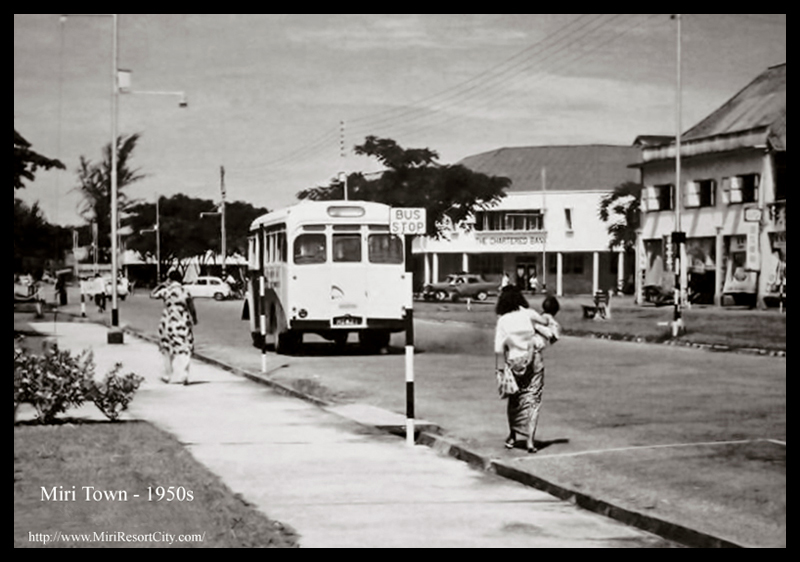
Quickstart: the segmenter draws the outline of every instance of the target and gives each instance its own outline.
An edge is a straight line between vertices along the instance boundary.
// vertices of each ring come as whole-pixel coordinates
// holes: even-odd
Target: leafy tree
[[[14,129],[14,188],[15,190],[25,187],[23,180],[32,181],[35,179],[35,173],[39,167],[48,170],[52,168],[65,169],[65,165],[56,159],[50,159],[30,149],[31,143],[28,141],[19,133]]]
[[[186,258],[205,255],[210,251],[217,255],[221,247],[221,232],[219,218],[210,217],[206,219],[199,219],[200,212],[214,211],[216,205],[212,200],[195,198],[180,194],[168,198],[162,197],[159,202],[159,218],[162,272],[166,271],[168,266]],[[250,224],[256,218],[268,212],[267,208],[257,208],[247,203],[237,201],[226,204],[226,248],[229,255],[237,252],[243,255],[247,253],[247,240]],[[142,254],[155,254],[155,239],[153,233],[144,233],[143,230],[152,229],[156,224],[156,203],[140,202],[129,206],[124,223],[132,229],[134,233],[127,239],[127,247],[136,250]]]
[[[68,228],[60,227],[48,223],[37,202],[30,207],[20,199],[14,198],[14,271],[34,271],[37,276],[46,266],[49,260],[57,261],[63,259],[64,250],[70,247],[70,232]]]
[[[81,215],[88,221],[98,223],[98,243],[101,249],[110,247],[111,221],[111,146],[109,142],[103,149],[103,161],[95,163],[83,156],[80,157],[79,166],[77,170],[78,184],[75,189],[83,195],[83,202],[79,209]],[[140,137],[139,133],[126,136],[120,136],[117,140],[117,183],[118,205],[120,210],[124,210],[130,204],[123,190],[127,186],[145,177],[137,169],[133,169],[130,165],[134,149]]]
[[[368,178],[360,173],[350,174],[347,179],[349,199],[374,201],[397,207],[424,207],[427,212],[427,233],[436,236],[447,221],[458,224],[468,217],[475,209],[488,208],[505,196],[505,188],[511,184],[509,178],[487,175],[472,171],[461,165],[442,165],[437,162],[438,154],[429,148],[415,149],[404,149],[393,140],[367,136],[364,143],[353,148],[356,154],[376,157],[387,169],[376,178]],[[333,183],[328,186],[306,189],[297,194],[298,199],[323,200],[334,200],[343,199],[343,184]]]
[[[640,200],[643,188],[641,184],[633,182],[626,182],[616,186],[611,193],[604,196],[601,200],[599,210],[599,216],[603,222],[607,222],[607,231],[610,235],[609,248],[621,247],[627,250],[635,250],[637,231],[641,226],[640,207]]]

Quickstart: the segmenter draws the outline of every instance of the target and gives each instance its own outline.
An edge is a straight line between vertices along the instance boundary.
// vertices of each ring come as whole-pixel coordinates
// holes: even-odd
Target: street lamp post
[[[117,280],[119,267],[118,242],[118,172],[117,154],[118,150],[117,140],[119,92],[141,94],[172,95],[180,96],[179,107],[187,107],[185,92],[133,91],[129,90],[127,82],[129,75],[126,70],[122,72],[126,83],[122,86],[118,64],[118,14],[62,14],[60,18],[62,26],[68,15],[112,17],[112,55],[111,59],[112,73],[111,112],[111,166],[110,189],[111,208],[112,292],[111,329],[108,333],[108,343],[123,343],[122,333],[119,329],[118,292]]]

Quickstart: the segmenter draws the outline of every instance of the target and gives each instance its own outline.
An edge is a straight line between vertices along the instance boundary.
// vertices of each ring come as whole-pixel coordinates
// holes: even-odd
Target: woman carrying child
[[[498,317],[495,338],[496,363],[498,370],[503,369],[512,373],[518,387],[519,391],[508,397],[507,410],[509,434],[505,442],[506,448],[514,448],[518,434],[526,435],[526,445],[529,453],[535,453],[536,449],[534,440],[542,398],[544,379],[544,366],[542,351],[547,343],[553,343],[559,338],[559,327],[554,317],[560,307],[556,298],[550,295],[543,301],[543,313],[539,313],[531,309],[526,299],[516,287],[510,285],[503,288],[498,298],[496,309]]]

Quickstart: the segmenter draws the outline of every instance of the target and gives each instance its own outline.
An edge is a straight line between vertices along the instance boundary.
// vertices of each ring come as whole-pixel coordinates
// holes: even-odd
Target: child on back
[[[534,323],[536,335],[534,342],[534,346],[537,351],[541,351],[548,343],[552,345],[560,338],[560,332],[561,328],[559,324],[555,319],[555,315],[559,312],[560,306],[556,297],[552,295],[548,295],[544,300],[542,304],[542,312],[541,316],[547,321],[547,324]]]

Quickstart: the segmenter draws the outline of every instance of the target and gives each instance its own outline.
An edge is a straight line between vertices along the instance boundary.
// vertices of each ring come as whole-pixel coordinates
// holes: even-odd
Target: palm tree
[[[84,197],[79,209],[81,215],[89,221],[98,223],[99,245],[102,248],[110,246],[111,214],[111,147],[109,142],[103,149],[103,160],[98,163],[94,163],[82,156],[77,170],[78,184],[74,189],[80,192]],[[117,140],[117,180],[118,200],[120,208],[124,209],[133,202],[128,200],[122,189],[146,176],[130,166],[131,155],[141,135],[137,133],[127,136],[120,136]]]
[[[604,196],[601,200],[599,210],[599,216],[603,222],[608,223],[607,228],[610,237],[609,248],[623,248],[627,250],[635,250],[638,230],[641,224],[641,212],[640,201],[643,188],[641,184],[633,182],[625,182],[616,186],[611,193]]]

